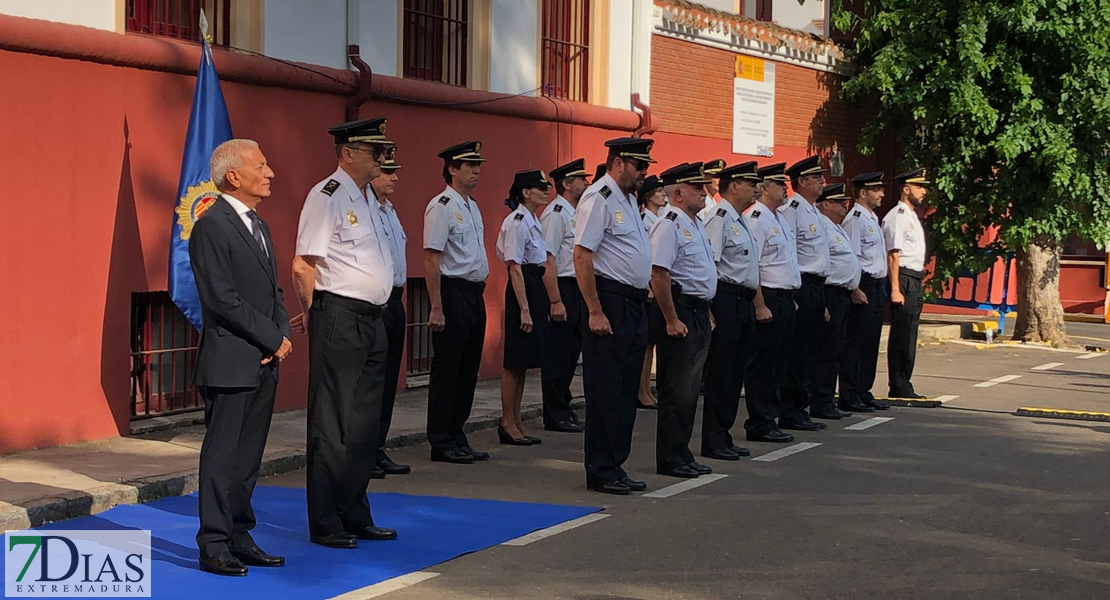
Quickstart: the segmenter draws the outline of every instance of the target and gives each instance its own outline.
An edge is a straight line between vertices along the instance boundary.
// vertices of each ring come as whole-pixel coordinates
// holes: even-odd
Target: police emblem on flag
[[[182,197],[176,209],[178,223],[181,227],[180,239],[185,241],[189,240],[193,228],[196,222],[213,203],[218,199],[220,192],[210,179],[188,188],[186,192]]]

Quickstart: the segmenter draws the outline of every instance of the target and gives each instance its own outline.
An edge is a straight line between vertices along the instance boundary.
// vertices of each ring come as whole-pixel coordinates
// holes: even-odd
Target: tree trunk
[[[1068,343],[1065,329],[1064,316],[1059,290],[1061,243],[1052,237],[1043,235],[1034,239],[1028,248],[1017,252],[1018,297],[1017,310],[1018,314],[1013,339],[1019,341],[1052,343],[1063,345]]]

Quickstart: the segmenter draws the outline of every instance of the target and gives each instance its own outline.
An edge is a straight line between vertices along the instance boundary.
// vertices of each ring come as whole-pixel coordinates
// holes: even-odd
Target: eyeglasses
[[[348,146],[348,150],[364,152],[371,156],[374,160],[380,162],[384,158],[385,154],[385,150],[377,147],[370,149],[359,147]]]
[[[650,164],[646,161],[639,159],[624,159],[625,162],[631,166],[634,170],[641,171],[645,171],[649,168]]]

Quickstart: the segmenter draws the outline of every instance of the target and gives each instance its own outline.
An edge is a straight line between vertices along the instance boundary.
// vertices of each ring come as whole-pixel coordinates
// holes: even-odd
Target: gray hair
[[[229,171],[239,168],[242,164],[242,153],[247,150],[259,148],[258,142],[250,139],[233,139],[222,143],[213,151],[210,164],[210,172],[212,180],[218,188],[223,189],[227,186],[226,176]]]

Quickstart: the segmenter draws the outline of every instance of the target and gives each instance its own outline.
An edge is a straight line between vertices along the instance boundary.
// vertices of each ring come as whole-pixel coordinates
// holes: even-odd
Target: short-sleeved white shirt
[[[647,230],[640,216],[636,200],[632,195],[622,193],[613,178],[607,174],[590,186],[584,194],[576,212],[575,244],[593,252],[593,261],[596,274],[639,289],[647,289],[651,271],[651,252]]]
[[[698,214],[698,218],[705,222],[714,214],[717,206],[723,201],[719,194],[712,195],[707,195],[705,201],[706,202],[705,206]]]
[[[660,211],[660,219],[652,228],[650,234],[652,257],[652,265],[669,270],[672,282],[680,285],[684,294],[708,300],[712,299],[716,293],[717,283],[716,269],[713,258],[713,249],[709,243],[704,226],[698,218],[691,219],[684,211],[669,206]]]
[[[575,277],[573,257],[575,218],[576,210],[565,198],[560,195],[545,209],[539,219],[543,230],[544,240],[548,253],[554,257],[558,277]]]
[[[820,219],[821,215],[815,205],[809,202],[799,194],[795,194],[778,210],[795,234],[798,264],[801,272],[821,276],[827,276],[829,267],[828,243],[822,223]]]
[[[649,232],[660,219],[659,215],[645,208],[642,214],[642,219]],[[660,214],[667,207],[665,206],[660,209]]]
[[[386,304],[392,290],[394,278],[392,256],[375,207],[369,205],[378,203],[371,192],[366,197],[351,177],[340,168],[328,178],[318,183],[309,191],[300,215],[296,248],[296,255],[317,257],[315,289],[380,305]]]
[[[888,252],[898,251],[898,265],[902,267],[919,271],[924,270],[926,252],[924,230],[915,210],[901,202],[891,210],[883,218],[882,226]]]
[[[442,252],[440,263],[441,276],[459,278],[474,282],[484,282],[490,272],[484,244],[484,227],[480,211],[473,198],[465,198],[448,184],[443,192],[430,200],[424,213],[424,248]]]
[[[382,229],[388,240],[394,267],[393,287],[403,287],[407,280],[407,263],[406,250],[407,238],[396,211],[391,201],[387,200],[383,202],[379,200],[377,204],[378,214],[381,219]]]
[[[544,241],[542,228],[536,217],[521,204],[503,220],[499,231],[496,246],[497,255],[502,262],[513,262],[519,265],[541,265],[545,263],[547,258],[546,245]]]
[[[861,271],[859,263],[846,232],[822,213],[821,218],[829,244],[830,264],[829,272],[825,284],[852,290],[858,287],[861,277]]]
[[[744,218],[740,216],[730,202],[724,201],[717,205],[716,211],[706,220],[705,227],[709,241],[714,250],[718,279],[753,290],[759,287],[759,254],[756,250],[755,240]]]
[[[801,288],[801,277],[798,265],[793,230],[778,212],[770,209],[760,202],[756,202],[743,213],[759,249],[759,275],[760,285],[767,288],[795,290]]]
[[[887,276],[888,270],[886,244],[880,223],[874,213],[867,208],[857,204],[848,214],[840,226],[849,237],[850,241],[860,263],[862,271],[875,278],[880,279]]]

